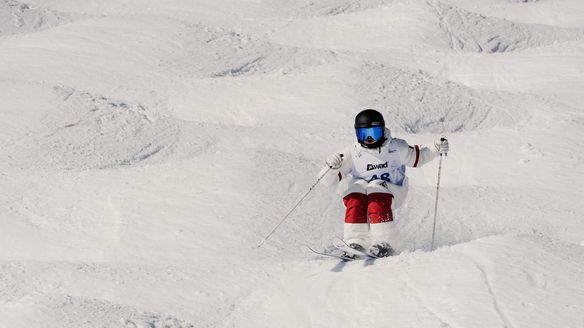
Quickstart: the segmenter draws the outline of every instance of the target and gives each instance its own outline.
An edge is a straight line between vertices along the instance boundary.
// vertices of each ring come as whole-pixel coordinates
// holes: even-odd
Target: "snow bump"
[[[179,127],[173,120],[158,115],[141,105],[73,89],[57,87],[55,91],[62,96],[62,103],[58,106],[60,112],[47,116],[43,122],[44,129],[33,132],[20,143],[26,149],[21,163],[25,166],[46,165],[63,169],[78,169],[111,168],[137,164],[153,157],[175,142]]]
[[[513,118],[497,106],[491,105],[485,98],[485,93],[453,82],[441,80],[421,70],[415,71],[373,63],[363,66],[361,83],[357,88],[357,93],[362,102],[362,106],[377,108],[392,118],[388,123],[391,129],[396,129],[409,133],[446,133],[459,132],[491,127],[498,125],[507,125],[513,123]]]
[[[66,23],[71,19],[65,15],[52,10],[23,2],[12,0],[4,0],[0,2],[0,36],[22,33],[30,33],[46,29]]]
[[[252,36],[240,33],[220,30],[214,31],[207,30],[202,36],[206,39],[201,41],[201,45],[194,48],[204,52],[196,56],[204,59],[199,71],[202,76],[215,77],[229,77],[244,76],[277,72],[285,74],[304,69],[308,67],[317,66],[336,61],[336,56],[334,52],[326,50],[310,49],[277,45]]]
[[[347,14],[362,11],[379,7],[388,2],[387,0],[361,0],[357,1],[353,0],[332,0],[306,1],[289,0],[285,1],[279,1],[285,4],[280,4],[285,10],[280,9],[279,13],[283,12],[298,18],[302,18],[324,16],[333,16],[343,14]]]
[[[581,31],[536,24],[527,24],[517,23],[499,18],[491,17],[467,11],[463,9],[438,2],[431,5],[439,19],[439,24],[450,40],[450,48],[457,51],[466,52],[493,53],[500,53],[550,45],[559,42],[574,40],[583,36]]]

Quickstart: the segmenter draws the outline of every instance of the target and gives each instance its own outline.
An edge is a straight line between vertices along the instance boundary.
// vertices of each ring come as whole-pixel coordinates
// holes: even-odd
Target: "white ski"
[[[355,258],[347,257],[341,255],[337,255],[323,252],[320,252],[315,250],[309,246],[307,245],[305,245],[309,250],[316,254],[324,256],[336,258],[345,261],[350,261],[355,260]]]

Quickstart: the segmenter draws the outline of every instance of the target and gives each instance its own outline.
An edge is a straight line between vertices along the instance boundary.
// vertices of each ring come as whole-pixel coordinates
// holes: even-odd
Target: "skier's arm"
[[[407,166],[414,167],[420,167],[434,159],[439,156],[438,150],[434,147],[422,147],[418,145],[411,146],[404,140],[399,139],[398,142],[399,142],[400,156],[403,164]]]
[[[351,152],[349,147],[340,152],[336,153],[342,158],[341,164],[339,168],[334,167],[332,168],[327,164],[319,173],[319,177],[322,177],[320,183],[325,185],[330,186],[338,182],[348,175],[351,171],[353,166]]]

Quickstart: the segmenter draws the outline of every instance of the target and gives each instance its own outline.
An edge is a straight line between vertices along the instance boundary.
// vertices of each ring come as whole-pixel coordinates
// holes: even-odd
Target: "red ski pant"
[[[346,208],[345,217],[345,223],[354,224],[362,224],[368,222],[368,216],[370,224],[376,224],[384,222],[393,221],[392,206],[392,195],[388,193],[372,193],[367,195],[363,193],[354,192],[349,194],[343,198],[344,204]]]

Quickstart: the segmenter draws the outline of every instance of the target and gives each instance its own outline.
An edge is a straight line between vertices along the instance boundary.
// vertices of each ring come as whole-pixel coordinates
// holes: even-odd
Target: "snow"
[[[316,1],[266,0],[136,1],[0,0],[0,199],[0,327],[582,327],[584,323],[584,226],[582,219],[584,123],[584,4],[576,0],[511,1],[320,0]],[[309,189],[328,154],[353,141],[353,116],[364,107],[382,110],[393,135],[417,144],[430,144],[444,133],[450,141],[451,153],[443,159],[435,251],[430,244],[438,161],[409,171],[411,190],[404,207],[395,214],[391,243],[400,254],[388,259],[343,263],[308,252],[304,244],[320,250],[330,247],[330,238],[342,234],[343,207],[335,191],[318,185],[292,215],[260,249],[256,246]]]
[[[547,240],[528,236],[507,237],[497,236],[482,239],[429,253],[417,251],[386,260],[375,260],[375,263],[360,262],[339,266],[335,270],[308,269],[309,264],[297,264],[303,268],[268,284],[264,289],[253,294],[235,313],[227,325],[242,327],[269,327],[270,323],[279,322],[278,326],[287,327],[310,326],[318,327],[333,326],[363,326],[384,327],[390,321],[392,326],[407,327],[512,327],[529,325],[535,327],[564,326],[571,327],[581,319],[580,306],[566,301],[564,293],[554,293],[555,289],[581,295],[582,283],[578,276],[583,267],[570,261],[582,261],[583,253],[568,245],[556,244]],[[561,270],[568,275],[557,275],[557,270]],[[532,253],[533,257],[525,257],[525,253]]]

